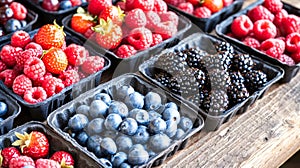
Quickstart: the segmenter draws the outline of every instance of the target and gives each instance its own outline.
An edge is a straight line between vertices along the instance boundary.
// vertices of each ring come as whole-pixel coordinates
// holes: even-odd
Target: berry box
[[[102,167],[97,162],[92,159],[87,155],[78,149],[78,147],[65,139],[59,135],[48,126],[40,122],[35,121],[31,121],[15,128],[6,134],[0,136],[0,149],[2,150],[7,147],[12,147],[12,143],[17,140],[17,138],[15,134],[15,132],[21,133],[22,134],[26,132],[28,134],[33,131],[38,131],[44,134],[48,140],[49,144],[49,154],[45,157],[51,157],[53,153],[57,152],[58,151],[63,151],[67,152],[71,154],[74,160],[74,168],[84,167],[88,167],[95,168]]]
[[[184,103],[183,103],[173,96],[159,88],[149,83],[137,75],[133,74],[125,74],[115,78],[108,82],[100,85],[96,88],[85,93],[71,102],[54,111],[47,119],[48,125],[71,142],[77,144],[81,144],[80,149],[99,162],[103,163],[109,167],[113,164],[113,167],[123,166],[142,167],[149,167],[161,165],[168,156],[173,155],[177,151],[185,147],[187,140],[193,135],[201,130],[203,126],[203,118]],[[91,144],[96,137],[103,139],[98,147]],[[104,111],[97,107],[96,103],[101,104],[109,104]],[[107,148],[104,143],[108,138],[111,142]],[[82,140],[81,135],[84,134],[88,136],[88,140]],[[103,113],[98,115],[100,111],[109,113],[107,115]],[[116,120],[122,121],[120,125],[111,123],[120,123]],[[90,112],[86,111],[86,107],[89,107]],[[84,122],[74,122],[78,119]],[[145,97],[139,100],[138,96]],[[96,120],[102,121],[99,125]],[[145,106],[140,106],[141,101]],[[121,163],[115,160],[122,160]],[[171,127],[171,123],[176,124]],[[119,155],[124,155],[123,159]],[[83,125],[86,119],[87,123]],[[165,127],[163,123],[166,123]]]
[[[211,131],[216,130],[224,123],[237,114],[244,113],[257,99],[262,97],[265,92],[269,89],[271,85],[281,79],[284,73],[281,68],[270,64],[252,55],[240,53],[227,43],[213,36],[199,33],[196,33],[183,40],[177,45],[172,48],[164,50],[160,55],[157,55],[143,63],[140,67],[140,72],[148,79],[165,90],[171,91],[175,95],[189,104],[195,109],[205,118],[205,124],[204,129]],[[172,62],[169,65],[164,63],[162,68],[160,61],[166,57],[176,60],[174,62],[166,60],[161,62]],[[260,78],[256,83],[251,84],[253,78],[249,76]],[[235,56],[229,60],[230,64],[226,65],[231,52]],[[217,49],[218,43],[223,45]],[[181,59],[188,55],[186,60]],[[239,65],[245,59],[245,63]],[[225,46],[227,51],[223,52]],[[175,69],[181,71],[176,73]],[[256,74],[265,74],[263,75],[254,75]]]
[[[32,119],[42,121],[46,120],[47,116],[54,110],[67,102],[68,102],[86,91],[91,89],[100,84],[101,76],[103,72],[109,68],[110,64],[110,60],[104,56],[98,53],[90,47],[85,45],[83,41],[71,35],[68,31],[63,31],[66,35],[65,39],[67,44],[68,45],[73,43],[84,46],[88,50],[90,54],[99,56],[103,57],[105,61],[104,66],[101,70],[86,77],[82,79],[78,82],[64,88],[58,93],[52,96],[41,102],[33,104],[27,102],[20,96],[14,93],[12,89],[10,89],[4,84],[2,80],[0,82],[0,88],[12,97],[17,100],[20,105],[22,109],[21,111],[25,113],[30,113]],[[10,44],[10,38],[6,38],[6,39],[2,41],[0,49],[6,44]],[[39,29],[28,32],[31,38],[37,33]]]
[[[199,27],[205,32],[210,32],[214,29],[216,25],[231,15],[237,12],[242,8],[244,1],[245,0],[234,0],[230,5],[225,7],[219,11],[215,13],[214,13],[208,18],[202,18],[196,17],[196,16],[189,13],[183,11],[177,8],[176,6],[169,4],[168,5],[169,8],[179,12],[183,15],[190,19],[191,21]]]
[[[0,101],[5,103],[7,106],[7,111],[5,115],[1,117],[4,120],[0,121],[0,135],[7,133],[7,132],[13,128],[14,121],[16,117],[20,114],[21,110],[21,108],[19,104],[12,98],[1,90],[0,91]]]
[[[239,40],[228,35],[228,34],[231,30],[231,25],[234,19],[244,14],[246,15],[250,10],[264,3],[264,0],[260,0],[250,5],[246,8],[242,10],[234,15],[228,18],[219,24],[216,28],[216,33],[220,36],[238,47],[243,50],[247,52],[252,53],[261,58],[271,63],[279,66],[283,68],[285,72],[283,79],[280,80],[281,83],[286,83],[290,81],[298,72],[300,68],[300,64],[298,62],[294,65],[289,65],[278,60],[268,55],[262,51],[253,47],[246,45],[240,40]],[[288,13],[289,14],[293,14],[299,16],[300,16],[300,9],[297,8],[290,5],[286,3],[282,2],[283,4],[283,9],[285,9]],[[278,36],[277,34],[275,38],[279,37]],[[284,55],[287,53],[285,50]]]

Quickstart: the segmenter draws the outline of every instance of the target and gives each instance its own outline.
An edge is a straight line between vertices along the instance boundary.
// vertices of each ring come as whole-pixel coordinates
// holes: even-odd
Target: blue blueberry
[[[147,151],[143,149],[135,148],[137,149],[130,150],[130,152],[128,154],[128,163],[134,165],[140,165],[144,164],[148,161],[149,157],[149,155]]]
[[[85,3],[87,3],[87,0],[81,0],[82,4]]]
[[[107,114],[108,106],[101,100],[93,100],[90,106],[90,110],[89,113],[92,118],[105,117]]]
[[[129,150],[133,145],[132,139],[125,135],[122,135],[118,137],[117,136],[116,141],[117,147],[119,151],[128,152]]]
[[[120,166],[120,168],[131,168],[131,166],[127,163],[122,163]]]
[[[181,128],[178,128],[175,135],[173,136],[175,137],[171,137],[175,140],[179,140],[182,139],[185,133]]]
[[[157,155],[154,151],[150,150],[148,150],[149,158],[154,157]]]
[[[87,127],[87,131],[89,135],[99,134],[104,131],[104,119],[102,118],[96,118],[94,119],[88,123]]]
[[[62,130],[70,135],[70,137],[75,138],[76,133],[74,132],[67,126],[68,127],[66,127]]]
[[[0,118],[0,123],[5,119],[1,118]]]
[[[171,138],[176,134],[177,128],[177,123],[176,122],[172,120],[167,120],[169,121],[166,121],[167,128],[166,129],[165,134]]]
[[[80,145],[85,146],[86,146],[89,136],[88,135],[85,131],[82,131],[78,133],[75,137],[75,139]]]
[[[87,105],[84,104],[79,106],[76,108],[76,113],[79,114],[84,114],[85,116],[89,116],[89,113],[90,107]]]
[[[117,89],[116,96],[116,98],[114,99],[120,100],[124,100],[126,96],[127,96],[134,92],[134,88],[132,86],[128,85],[125,85],[121,86],[121,87]]]
[[[161,96],[158,94],[154,92],[148,92],[145,96],[144,100],[145,102],[145,109],[148,110],[155,110],[159,108],[162,104],[160,103],[162,103]]]
[[[136,120],[138,124],[143,125],[148,125],[149,123],[149,115],[147,111],[142,109],[134,109],[130,111],[129,114],[130,117],[135,119]]]
[[[72,7],[72,4],[70,0],[64,0],[60,2],[59,8],[60,10],[64,10],[68,9]]]
[[[8,110],[7,104],[4,102],[0,101],[0,117],[5,116],[7,114]]]
[[[164,132],[166,129],[166,123],[163,119],[159,118],[157,118],[151,121],[150,122],[148,126],[149,132],[153,134],[156,134]]]
[[[166,121],[168,120],[172,120],[176,121],[177,125],[180,121],[180,114],[176,109],[170,108],[166,108],[162,114],[162,118]]]
[[[116,144],[113,139],[106,137],[104,138],[103,138],[100,144],[102,152],[106,155],[113,155],[117,152],[117,148]]]
[[[110,96],[108,94],[104,93],[99,93],[95,95],[94,98],[96,100],[102,100],[105,104],[106,102],[107,106],[109,106],[111,102],[112,101]]]
[[[122,122],[119,127],[119,131],[124,134],[131,136],[135,134],[137,130],[138,126],[138,124],[135,119],[131,118],[125,118]]]
[[[118,136],[118,132],[116,131],[110,130],[106,130],[104,131],[100,134],[104,137],[108,137],[114,139]]]
[[[150,136],[147,130],[147,127],[143,126],[144,125],[139,125],[137,130],[134,136],[132,136],[132,139],[134,143],[141,144],[145,144],[148,140],[150,137]]]
[[[100,144],[102,140],[102,137],[98,135],[92,135],[94,136],[90,136],[87,141],[87,149],[92,152],[95,152],[95,149],[99,146],[100,148]]]
[[[152,110],[148,112],[149,116],[149,121],[151,121],[158,118],[162,118],[162,115],[159,113],[155,111]]]
[[[183,116],[184,117],[181,117],[179,124],[178,124],[180,128],[186,132],[192,129],[193,127],[193,123],[191,119]]]
[[[108,113],[111,114],[113,113],[118,114],[123,118],[126,118],[128,115],[128,109],[126,105],[127,104],[122,103],[124,102],[117,101],[113,101],[113,103],[112,101],[108,109]]]
[[[111,162],[114,167],[120,167],[122,163],[124,163],[127,159],[127,154],[123,152],[119,152],[117,153],[111,158]]]
[[[129,150],[129,152],[136,149],[143,150],[145,150],[144,146],[141,144],[136,144],[132,145],[132,146]]]
[[[131,95],[126,96],[124,101],[128,108],[130,109],[139,108],[137,109],[142,109],[144,105],[144,96],[138,92],[134,92],[130,94]]]
[[[171,140],[166,134],[160,133],[161,134],[156,134],[150,137],[149,141],[149,145],[150,149],[151,149],[155,152],[160,152],[166,149],[170,146]]]
[[[5,24],[4,26],[6,31],[6,32],[11,33],[9,32],[14,32],[22,28],[22,26],[19,20],[15,19],[9,19]]]
[[[27,26],[27,21],[25,20],[21,20],[20,23],[22,28],[26,26]]]
[[[104,158],[100,158],[99,161],[101,163],[106,166],[104,167],[106,168],[112,168],[113,167],[112,164],[108,159]]]
[[[68,122],[68,126],[71,130],[73,132],[78,132],[84,129],[87,125],[89,121],[87,117],[85,115],[81,114],[76,114],[70,118]]]
[[[164,105],[166,109],[167,108],[171,108],[177,110],[178,110],[178,106],[173,102],[169,102]]]
[[[106,118],[104,122],[104,124],[106,128],[106,129],[114,131],[117,131],[119,127],[120,123],[121,125],[122,120],[121,116],[119,114],[111,113],[113,114],[109,114]]]

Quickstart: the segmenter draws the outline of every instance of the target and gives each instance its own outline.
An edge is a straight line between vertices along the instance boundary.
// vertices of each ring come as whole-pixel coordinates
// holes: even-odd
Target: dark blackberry
[[[240,102],[244,101],[245,100],[249,97],[249,93],[247,89],[243,83],[234,83],[229,87],[228,92],[228,94],[231,106],[233,106]]]
[[[199,68],[199,69],[203,68],[204,65],[202,60],[207,54],[208,53],[202,50],[200,50],[196,48],[191,48],[184,51],[184,52],[187,56],[186,62],[187,60],[187,62],[190,67]]]
[[[238,71],[229,71],[229,73],[231,81],[232,84],[239,83],[244,83],[245,80],[241,73]]]
[[[205,90],[201,90],[200,89],[199,94],[196,94],[186,99],[189,101],[190,101],[196,105],[196,106],[201,108],[203,105],[205,99],[207,99],[205,98],[209,96],[209,91],[204,89]]]
[[[216,47],[217,52],[223,52],[221,51],[226,52],[233,54],[234,53],[234,49],[232,45],[231,47],[231,44],[224,41],[220,42],[215,44],[215,49]]]
[[[267,75],[263,72],[259,70],[253,70],[244,74],[245,81],[245,85],[250,92],[254,92],[258,90],[259,88],[264,86],[264,85],[267,81]]]
[[[228,107],[229,103],[228,96],[227,97],[227,92],[223,90],[212,90],[209,95],[210,96],[206,97],[203,103],[203,107],[206,112],[212,115],[218,115],[223,114]]]
[[[209,76],[209,80],[211,89],[223,89],[225,90],[230,86],[231,82],[230,78],[229,73],[228,71],[216,69],[213,69],[208,72]]]
[[[252,67],[253,69],[254,63],[252,59],[249,54],[234,54],[232,66],[234,70],[237,70],[241,72],[241,73],[245,73],[251,71]]]
[[[206,79],[206,75],[202,70],[198,69],[195,68],[194,71],[194,75],[199,85],[198,88],[199,86],[199,90],[202,90],[207,83]]]
[[[160,72],[154,75],[154,79],[156,80],[164,86],[168,88],[169,88],[170,84],[170,81],[172,76],[168,74],[163,72]]]
[[[156,67],[166,71],[168,73],[172,75],[174,75],[179,72],[185,71],[188,67],[188,66],[185,60],[187,58],[177,53],[169,52],[164,54],[163,54],[159,57],[155,63],[155,65]]]
[[[207,55],[207,56],[203,58],[203,60],[205,67],[207,70],[208,72],[210,69],[214,69],[227,70],[231,67],[231,62],[232,62],[230,57],[228,56],[230,55],[223,52],[221,53],[222,52],[215,54],[211,55]]]

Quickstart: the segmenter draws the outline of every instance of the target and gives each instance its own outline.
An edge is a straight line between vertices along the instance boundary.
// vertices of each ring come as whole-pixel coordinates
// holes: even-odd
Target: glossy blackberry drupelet
[[[230,103],[230,106],[233,106],[240,102],[241,102],[247,99],[249,96],[250,95],[247,89],[243,83],[234,83],[229,87],[228,91],[228,95]]]
[[[163,70],[172,75],[173,75],[180,72],[185,71],[188,67],[186,60],[186,58],[184,55],[180,55],[176,53],[169,52],[164,54],[160,57],[158,59],[155,64],[156,67]]]
[[[228,93],[223,90],[212,90],[209,95],[204,101],[203,106],[204,110],[208,113],[212,115],[219,115],[224,113],[227,109],[229,106],[229,102],[227,94]]]
[[[234,49],[232,45],[230,43],[223,41],[219,43],[216,43],[214,44],[215,48],[217,51],[218,52],[227,52],[232,54],[234,53]]]
[[[195,68],[193,68],[193,72],[196,79],[198,83],[198,87],[200,91],[201,90],[206,86],[208,81],[207,81],[205,72],[202,70]]]
[[[160,72],[156,74],[154,74],[154,79],[156,80],[164,86],[168,88],[170,87],[171,77],[173,77],[169,74],[164,72]]]
[[[252,59],[249,54],[234,54],[232,66],[233,66],[232,69],[238,71],[240,71],[242,73],[246,73],[250,71],[251,71],[254,66],[254,63]]]
[[[196,94],[187,98],[187,100],[192,102],[196,105],[198,106],[196,107],[201,107],[199,108],[203,107],[203,104],[205,100],[209,95],[209,91],[206,89],[202,89],[204,90],[200,90],[199,93],[200,94]]]
[[[203,69],[204,65],[203,60],[204,57],[208,55],[208,53],[202,50],[200,50],[196,48],[189,48],[191,49],[187,49],[182,52],[181,53],[186,55],[187,59],[186,57],[187,64],[191,67],[197,68],[199,69]]]
[[[232,84],[237,83],[244,83],[245,80],[241,73],[238,71],[229,71],[229,74],[231,81]]]
[[[245,82],[245,84],[247,88],[251,93],[257,91],[259,88],[264,86],[264,85],[267,81],[267,75],[263,72],[259,70],[253,70],[244,74]]]
[[[225,70],[213,69],[208,72],[208,73],[210,80],[210,85],[211,89],[222,89],[226,90],[231,84],[230,75],[229,77],[229,72]]]
[[[226,70],[226,71],[231,68],[231,64],[232,62],[230,57],[229,54],[228,54],[224,52],[220,52],[215,54],[209,55],[203,58],[204,65],[207,71],[210,71],[212,69]]]

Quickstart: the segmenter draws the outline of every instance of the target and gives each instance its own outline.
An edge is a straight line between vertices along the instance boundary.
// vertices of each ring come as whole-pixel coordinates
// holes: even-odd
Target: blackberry
[[[203,58],[203,61],[207,71],[211,70],[209,69],[213,69],[228,70],[231,66],[231,59],[228,54],[227,54],[223,52],[221,53],[222,52],[215,54],[211,55],[207,55],[207,56]]]
[[[261,87],[264,86],[264,85],[267,81],[267,75],[263,72],[259,70],[253,70],[249,72],[248,72],[244,75],[245,81],[245,85],[250,92],[254,92]]]
[[[212,70],[208,72],[210,81],[210,85],[211,89],[224,89],[226,90],[231,84],[230,75],[229,77],[229,72],[224,70],[214,69],[212,69]]]
[[[241,73],[238,71],[229,71],[229,73],[231,81],[232,84],[239,83],[244,83],[245,80]]]
[[[186,99],[189,101],[190,101],[196,105],[198,105],[196,106],[200,108],[202,107],[205,100],[209,95],[209,91],[204,89],[204,90],[199,91],[199,94],[196,94]]]
[[[164,54],[163,54],[159,57],[155,63],[155,65],[156,67],[166,71],[167,72],[172,75],[173,75],[179,72],[185,71],[188,67],[186,60],[185,62],[186,57],[185,56],[178,53],[169,52]]]
[[[234,49],[232,45],[231,47],[231,44],[227,42],[223,41],[215,44],[215,49],[216,47],[217,52],[227,52],[232,54],[234,53]]]
[[[202,90],[205,86],[207,83],[206,79],[206,75],[202,70],[198,69],[195,68],[194,71],[194,75],[198,83],[199,90]]]
[[[247,89],[243,83],[234,83],[229,87],[228,92],[228,94],[231,106],[233,106],[240,102],[244,101],[245,100],[249,97],[249,93]]]
[[[249,54],[234,54],[233,61],[232,65],[234,70],[237,70],[241,72],[241,73],[245,73],[250,72],[254,65],[254,63],[252,59]]]
[[[209,95],[209,96],[205,98],[203,105],[204,110],[210,114],[213,115],[218,115],[223,114],[228,107],[229,103],[228,97],[226,92],[223,90],[212,90]]]
[[[168,74],[163,72],[160,72],[154,75],[154,79],[156,80],[164,86],[168,88],[169,88],[170,84],[170,81],[172,76]]]
[[[203,60],[202,62],[203,56],[204,58],[207,54],[207,52],[205,52],[205,51],[194,48],[191,48],[186,50],[182,53],[185,53],[187,55],[187,59],[186,60],[189,66],[191,67],[198,68],[200,69],[204,67]]]

